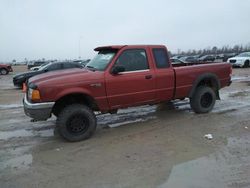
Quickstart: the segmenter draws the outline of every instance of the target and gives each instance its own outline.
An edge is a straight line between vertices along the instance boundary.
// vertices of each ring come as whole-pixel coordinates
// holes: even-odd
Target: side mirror
[[[120,65],[116,65],[118,66],[114,66],[112,69],[111,73],[115,75],[121,72],[124,72],[125,71],[125,67]]]

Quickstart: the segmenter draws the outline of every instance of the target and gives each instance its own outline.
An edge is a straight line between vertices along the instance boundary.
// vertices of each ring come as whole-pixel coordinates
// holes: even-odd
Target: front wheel
[[[59,129],[59,132],[62,137],[71,142],[74,142],[84,140],[89,138],[92,136],[96,129],[96,119],[95,115],[91,109],[84,105],[78,104],[71,104],[73,105],[66,106],[59,114],[57,119],[56,124]]]
[[[243,68],[247,68],[250,67],[250,63],[249,60],[246,60],[244,64]]]
[[[206,113],[210,112],[213,108],[216,100],[216,96],[214,91],[212,88],[204,86],[201,86],[197,88],[194,94],[190,99],[190,103],[191,107],[195,113]]]

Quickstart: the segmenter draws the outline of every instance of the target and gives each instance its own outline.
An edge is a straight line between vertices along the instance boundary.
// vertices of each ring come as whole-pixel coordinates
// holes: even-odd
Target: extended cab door
[[[124,49],[119,55],[118,53],[118,57],[107,72],[105,76],[106,80],[106,88],[107,98],[111,109],[113,109],[144,104],[147,104],[155,100],[155,87],[156,85],[154,71],[148,57],[146,48],[128,48],[130,49]],[[124,67],[124,71],[117,74],[112,74],[112,69],[116,66]]]
[[[157,47],[152,47],[151,53],[153,58],[155,69],[156,89],[156,97],[158,102],[164,101],[168,101],[173,99],[175,90],[175,73],[170,63],[167,51],[168,50],[164,47],[159,47],[155,46]]]

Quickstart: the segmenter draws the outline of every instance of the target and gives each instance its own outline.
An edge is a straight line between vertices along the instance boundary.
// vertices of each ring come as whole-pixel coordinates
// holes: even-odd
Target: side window
[[[117,60],[115,64],[115,65],[122,66],[125,68],[125,72],[130,71],[145,70],[149,69],[147,58],[145,50],[141,49],[133,49],[131,50],[127,50],[122,53]]]
[[[63,66],[59,63],[55,63],[57,64],[53,64],[49,67],[48,68],[49,71],[57,70],[61,69],[61,66]]]
[[[165,68],[169,67],[169,62],[167,53],[165,49],[161,48],[155,48],[154,50],[153,48],[154,61],[155,59],[156,67],[159,68]]]

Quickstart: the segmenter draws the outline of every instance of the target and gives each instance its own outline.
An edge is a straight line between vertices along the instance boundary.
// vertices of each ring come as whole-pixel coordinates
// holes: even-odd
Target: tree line
[[[184,55],[188,56],[195,55],[205,55],[214,54],[218,55],[221,54],[236,53],[238,54],[243,52],[250,51],[250,44],[244,46],[242,45],[236,45],[232,46],[226,45],[227,46],[217,47],[215,46],[211,48],[212,47],[210,47],[203,49],[196,50],[194,49],[190,50],[192,49],[185,51],[181,51],[183,50],[178,49],[177,53],[173,53],[173,54],[170,52],[172,55]]]

